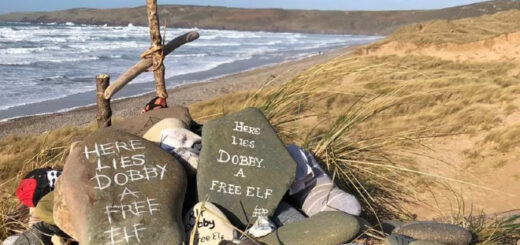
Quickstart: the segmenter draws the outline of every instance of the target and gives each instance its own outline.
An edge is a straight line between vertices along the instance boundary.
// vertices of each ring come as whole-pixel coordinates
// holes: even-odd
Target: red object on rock
[[[26,206],[29,207],[34,207],[33,199],[34,193],[36,189],[37,183],[36,179],[32,178],[28,178],[30,179],[23,179],[19,184],[16,191],[16,195],[20,202]]]
[[[146,104],[142,112],[143,113],[148,111],[153,110],[164,108],[168,108],[167,103],[165,98],[157,97],[156,97],[150,101],[150,102]]]

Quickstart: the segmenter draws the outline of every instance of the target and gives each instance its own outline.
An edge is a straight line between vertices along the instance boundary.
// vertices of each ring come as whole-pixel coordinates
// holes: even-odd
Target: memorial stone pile
[[[159,114],[140,115],[136,124],[127,123],[117,127],[99,130],[72,147],[59,183],[55,208],[61,213],[56,220],[82,244],[189,244],[192,235],[194,244],[217,245],[223,241],[236,240],[238,234],[233,227],[254,229],[259,220],[273,228],[264,234],[253,236],[269,243],[294,245],[321,244],[333,245],[353,239],[360,231],[359,220],[344,212],[334,211],[322,212],[308,218],[300,212],[300,208],[281,201],[294,181],[297,163],[291,156],[262,112],[255,108],[248,108],[241,111],[209,122],[202,129],[202,147],[196,172],[196,181],[191,187],[197,190],[186,194],[187,182],[186,170],[173,155],[162,149],[159,143],[146,140],[139,135],[144,129],[153,127],[155,120],[164,117]],[[181,110],[164,110],[169,114],[175,113],[188,119],[182,125],[189,125],[191,119]],[[199,204],[195,205],[184,202],[187,194],[197,195]],[[182,214],[183,204],[189,210]]]
[[[206,200],[219,206],[234,224],[241,227],[254,223],[259,216],[272,216],[276,208],[293,181],[297,165],[261,111],[255,108],[248,108],[239,112],[211,121],[204,125],[202,133],[202,148],[199,165],[197,172],[197,182],[198,196],[200,201]]]
[[[74,147],[69,156],[60,180],[62,195],[67,206],[69,213],[74,216],[71,221],[74,227],[74,232],[80,244],[86,245],[91,244],[181,244],[184,240],[184,233],[181,216],[181,211],[186,189],[186,173],[181,164],[172,156],[153,143],[136,136],[116,130],[104,129],[96,132]]]

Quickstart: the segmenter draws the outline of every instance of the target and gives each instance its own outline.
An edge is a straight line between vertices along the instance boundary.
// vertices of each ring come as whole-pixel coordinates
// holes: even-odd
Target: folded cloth
[[[35,213],[36,208],[34,207],[30,207],[29,210],[29,216],[28,225],[29,227],[37,223],[41,222],[41,220],[37,217]]]
[[[149,129],[147,131],[142,137],[150,141],[157,143],[161,142],[161,131],[165,129],[176,128],[187,128],[187,126],[184,122],[179,119],[175,118],[165,118],[155,124]]]
[[[301,191],[314,184],[316,181],[314,173],[306,156],[304,151],[297,146],[292,144],[287,146],[287,150],[296,162],[297,164],[295,179],[289,190],[289,195],[292,195]]]
[[[56,226],[42,222],[40,222],[35,224],[28,230],[20,234],[17,239],[14,243],[14,245],[32,245],[34,244],[53,245],[51,238],[54,234],[55,235],[66,238],[71,238]]]
[[[37,205],[35,209],[35,216],[39,218],[40,220],[44,222],[52,225],[56,225],[53,218],[54,197],[53,192],[50,192],[42,198],[40,200]]]
[[[201,148],[201,137],[198,135],[186,129],[182,128],[169,128],[161,131],[160,136],[160,146],[162,149],[180,157],[186,161],[191,166],[192,170],[196,170],[198,166],[199,157]]]
[[[7,237],[2,243],[2,245],[13,245],[18,238],[18,235],[14,235]]]
[[[247,230],[246,229],[246,233],[256,238],[264,237],[265,236],[276,230],[276,226],[272,221],[271,222],[267,216],[259,216],[253,225]]]
[[[279,227],[300,221],[306,218],[306,216],[302,214],[302,213],[290,204],[284,201],[281,201],[275,211],[272,219],[275,224]]]
[[[312,181],[306,181],[304,182],[305,189],[292,195],[297,202],[301,205],[301,209],[306,215],[311,216],[324,211],[342,211],[349,214],[357,216],[361,213],[361,206],[358,200],[352,195],[343,191],[334,184],[332,180],[322,168],[310,153],[299,147],[291,145],[287,147],[291,155],[300,155],[301,159],[292,157],[297,161],[301,161],[307,163],[311,168],[315,179]],[[299,185],[297,189],[301,189],[301,184]]]

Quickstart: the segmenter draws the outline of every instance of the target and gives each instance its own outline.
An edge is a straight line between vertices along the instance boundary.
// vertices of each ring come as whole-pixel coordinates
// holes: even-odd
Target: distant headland
[[[468,17],[474,17],[506,10],[520,8],[520,2],[512,0],[495,0],[463,6],[434,10],[384,11],[328,11],[306,10],[260,9],[247,9],[205,6],[161,5],[159,13],[161,21],[169,27],[238,30],[257,31],[349,34],[386,35],[401,26],[412,23],[437,19],[458,19]],[[0,21],[18,22],[57,23],[72,22],[78,24],[125,26],[131,24],[138,26],[147,26],[146,12],[143,6],[134,8],[106,9],[74,9],[50,12],[33,12],[11,13],[0,16]]]

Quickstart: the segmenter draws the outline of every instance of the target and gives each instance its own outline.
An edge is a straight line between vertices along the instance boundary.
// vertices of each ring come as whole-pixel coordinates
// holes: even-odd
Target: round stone
[[[324,211],[306,219],[283,226],[274,232],[258,240],[271,245],[314,245],[318,244],[323,245],[335,245],[348,242],[354,238],[360,232],[360,225],[358,220],[353,216],[342,212],[332,211]]]
[[[415,239],[420,240],[432,241],[448,245],[465,245],[469,244],[472,240],[472,234],[464,228],[455,225],[433,222],[428,222],[413,222],[402,225],[399,229],[395,231],[396,233],[410,237]]]

